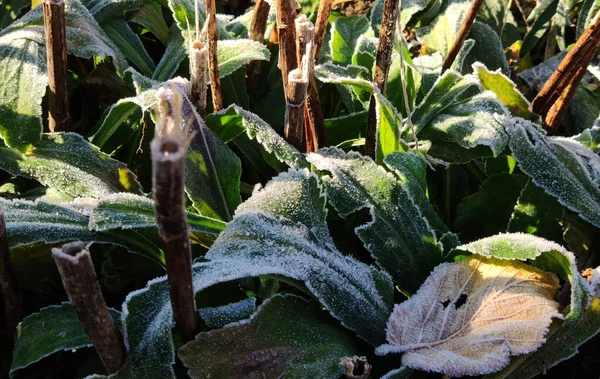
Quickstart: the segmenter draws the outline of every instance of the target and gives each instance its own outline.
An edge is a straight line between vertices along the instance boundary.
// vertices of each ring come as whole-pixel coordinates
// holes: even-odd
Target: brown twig
[[[254,9],[253,17],[252,18],[249,33],[249,39],[262,43],[264,42],[264,36],[266,29],[270,7],[268,3],[264,0],[257,0]],[[261,61],[259,60],[248,62],[247,69],[247,76],[246,85],[248,90],[251,90],[260,71]]]
[[[319,61],[324,40],[328,24],[328,20],[331,12],[331,7],[333,0],[321,0],[319,5],[316,22],[315,23],[314,42],[315,62]]]
[[[597,15],[592,23],[584,32],[577,41],[575,45],[564,58],[534,99],[531,104],[531,110],[542,117],[548,130],[556,130],[560,123],[576,90],[597,50],[600,46],[600,15]]]
[[[296,53],[295,21],[296,15],[296,0],[276,0],[276,15],[279,46],[279,58],[278,65],[282,73],[284,92],[288,92],[288,81],[291,71],[298,67]]]
[[[13,337],[17,326],[21,318],[21,304],[22,298],[15,275],[9,247],[5,222],[4,218],[5,208],[0,204],[0,286],[4,295],[5,313],[5,318],[7,331],[8,343],[7,349],[11,352],[14,341]]]
[[[395,32],[395,25],[399,10],[399,0],[384,0],[383,15],[380,30],[379,41],[377,49],[376,63],[374,73],[374,85],[385,95],[388,74],[392,56]],[[377,109],[375,96],[373,94],[370,99],[367,127],[365,139],[365,154],[375,159],[377,126]]]
[[[457,37],[444,60],[442,67],[442,73],[451,67],[458,53],[462,47],[466,38],[475,19],[483,3],[483,0],[473,0],[468,12],[459,30]]]
[[[61,249],[53,248],[52,253],[59,270],[67,295],[76,313],[81,326],[92,342],[108,372],[113,373],[119,370],[126,361],[126,350],[123,339],[112,318],[102,296],[95,272],[90,253],[84,244],[79,242],[65,244]]]
[[[207,93],[206,75],[207,57],[208,53],[206,45],[200,40],[196,40],[193,44],[191,49],[190,56],[191,89],[191,101],[197,108],[200,115],[203,119],[206,117]]]
[[[223,109],[223,102],[219,72],[217,54],[217,50],[218,36],[217,32],[216,9],[215,0],[207,0],[205,2],[208,27],[208,63],[210,75],[210,83],[212,95],[213,113]]]
[[[295,21],[295,33],[297,40],[295,44],[297,48],[295,55],[299,57],[298,67],[289,73],[288,84],[285,91],[286,103],[286,108],[284,130],[285,139],[294,146],[303,152],[307,152],[309,146],[314,149],[315,141],[315,137],[311,130],[307,132],[306,127],[304,122],[305,108],[309,79],[314,66],[313,51],[314,26],[307,19],[305,15],[300,15]]]
[[[65,18],[65,5],[63,0],[44,0],[43,5],[45,34],[46,44],[48,80],[48,84],[50,88],[49,103],[49,130],[52,132],[65,131],[70,131],[71,125],[68,102],[67,79],[67,60]]]
[[[153,175],[153,194],[155,214],[165,256],[171,303],[177,329],[185,342],[192,340],[199,330],[192,280],[190,239],[185,209],[185,194],[184,190],[186,154],[189,142],[189,132],[181,129],[181,117],[182,97],[178,90],[172,88],[172,115],[169,119],[167,112],[167,101],[165,92],[159,91],[159,107],[157,127],[157,133],[151,144]]]

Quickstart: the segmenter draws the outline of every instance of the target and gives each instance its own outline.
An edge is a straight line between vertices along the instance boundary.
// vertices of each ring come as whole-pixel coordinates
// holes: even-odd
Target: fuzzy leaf
[[[581,133],[575,136],[571,137],[571,139],[575,140],[592,150],[595,154],[600,154],[600,125],[595,125],[590,128],[585,130]]]
[[[153,74],[156,67],[137,34],[135,34],[125,20],[121,19],[115,19],[102,25],[102,28],[129,61],[133,63],[143,74],[149,77]]]
[[[227,327],[198,335],[195,340],[183,346],[178,354],[192,378],[204,378],[208,377],[225,378],[235,377],[242,375],[247,378],[277,378],[283,376],[287,378],[326,377],[334,378],[344,373],[339,364],[341,357],[357,355],[360,351],[352,338],[341,331],[316,302],[309,302],[293,295],[282,296],[276,295],[262,304],[250,320],[240,322]]]
[[[221,306],[203,308],[199,309],[200,316],[209,329],[219,329],[231,323],[237,322],[248,319],[256,312],[256,297],[250,297],[243,300],[233,303]]]
[[[600,157],[584,146],[573,140],[546,137],[534,124],[520,119],[511,119],[506,128],[509,138],[509,145],[513,155],[522,171],[531,177],[534,183],[559,200],[561,204],[578,213],[582,218],[600,228]]]
[[[128,19],[131,22],[137,23],[147,29],[153,34],[166,46],[167,44],[169,29],[164,19],[162,12],[162,8],[160,4],[154,1],[150,1],[139,9],[132,13]]]
[[[474,45],[468,52],[462,61],[462,72],[469,72],[473,63],[480,62],[493,70],[499,70],[504,74],[509,75],[510,71],[503,47],[498,35],[491,27],[479,21],[475,21],[472,25],[467,38],[474,40]]]
[[[226,77],[245,65],[250,61],[259,60],[270,61],[270,52],[264,44],[247,39],[237,39],[235,40],[223,40],[218,42],[217,47],[217,58],[220,78]]]
[[[117,18],[122,18],[126,12],[137,10],[147,1],[145,0],[82,0],[83,5],[89,10],[99,24],[103,24]]]
[[[74,133],[52,133],[43,135],[42,141],[28,153],[24,155],[12,149],[6,148],[0,148],[0,168],[9,172],[13,175],[30,177],[49,187],[74,197],[99,197],[118,192],[140,192],[141,188],[134,175],[126,167],[123,163],[110,158],[96,147],[90,144],[79,135]]]
[[[414,193],[420,200],[426,196],[421,183],[415,183],[415,176],[404,163],[418,163],[419,157],[412,161],[396,159],[394,168],[402,177],[402,181],[376,164],[369,158],[356,153],[347,153],[331,147],[309,155],[308,159],[317,169],[325,174],[323,178],[327,194],[334,208],[344,217],[364,208],[370,209],[372,221],[356,228],[355,232],[380,266],[390,273],[401,289],[409,293],[414,293],[436,265],[441,262],[441,248],[436,240],[435,233],[430,227],[421,210],[410,196]],[[402,154],[411,155],[407,153],[393,153],[387,157],[386,161]],[[420,202],[419,205],[433,210],[431,204]],[[436,224],[441,224],[436,214]],[[424,181],[424,175],[419,175]]]
[[[506,261],[490,258],[472,258],[462,261],[443,264],[437,267],[416,294],[407,301],[396,306],[388,322],[387,335],[389,343],[378,348],[377,354],[404,352],[401,363],[412,368],[443,373],[450,376],[477,375],[498,371],[509,363],[509,356],[523,354],[536,350],[545,341],[544,337],[553,318],[562,318],[554,298],[559,285],[557,278],[553,274],[545,273],[523,263]]]
[[[427,52],[438,51],[445,57],[455,40],[463,20],[470,6],[470,2],[462,0],[448,0],[444,5],[438,14],[437,18],[426,27],[417,28],[417,37],[423,44]]]
[[[86,347],[92,347],[91,341],[82,329],[72,305],[68,302],[63,304],[50,306],[25,318],[21,323],[15,341],[15,345],[10,373],[11,377],[20,369],[24,368],[56,352],[74,350]],[[120,327],[120,313],[111,309],[110,312],[115,323]]]
[[[366,33],[372,35],[372,31],[369,33],[370,29],[370,22],[363,14],[362,16],[339,17],[332,23],[330,45],[331,55],[333,62],[344,65],[351,63],[355,47],[359,38]]]

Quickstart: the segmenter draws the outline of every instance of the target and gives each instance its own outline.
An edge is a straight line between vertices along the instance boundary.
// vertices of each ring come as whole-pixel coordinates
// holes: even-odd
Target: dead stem
[[[399,0],[384,0],[383,15],[380,30],[379,41],[377,49],[376,63],[374,73],[374,85],[385,95],[388,74],[392,56],[394,39],[395,24],[399,9]],[[367,127],[365,139],[365,154],[375,159],[377,126],[377,108],[375,96],[373,94],[370,99]]]
[[[49,100],[49,132],[71,131],[71,122],[69,112],[69,108],[67,84],[67,60],[65,18],[65,5],[63,0],[45,0],[43,3],[44,23],[47,59],[48,83],[50,89]]]
[[[191,90],[191,101],[197,108],[200,115],[203,119],[206,117],[207,93],[206,68],[207,64],[207,57],[208,53],[206,45],[199,39],[193,43],[190,53]]]
[[[264,43],[264,34],[265,34],[270,6],[265,0],[257,0],[256,2],[249,32],[249,38],[254,41]],[[248,62],[247,69],[247,76],[246,85],[249,92],[251,90],[260,71],[261,61],[259,60]]]
[[[67,295],[77,315],[80,324],[94,346],[108,372],[113,373],[117,372],[125,363],[127,354],[123,339],[110,314],[102,295],[88,248],[81,242],[67,243],[61,249],[53,248],[52,253],[59,270]]]
[[[153,170],[153,194],[155,215],[165,257],[172,309],[177,329],[181,335],[184,342],[192,340],[199,330],[192,280],[190,239],[185,209],[185,194],[184,190],[186,154],[189,142],[189,134],[186,127],[182,130],[181,114],[182,96],[176,88],[172,88],[172,116],[168,116],[166,95],[164,91],[159,91],[157,133],[151,143]]]
[[[457,37],[444,60],[442,67],[442,73],[451,67],[455,59],[463,45],[466,38],[484,0],[473,0],[468,12],[459,30]]]
[[[325,36],[328,24],[328,19],[330,15],[331,11],[332,0],[320,0],[315,26],[314,39],[314,43],[315,61],[316,63],[320,60],[321,51]]]
[[[278,65],[282,73],[284,92],[288,93],[288,81],[291,71],[298,67],[296,53],[295,21],[296,17],[296,0],[275,0],[278,37],[279,43],[279,60]]]
[[[217,54],[217,46],[218,40],[216,16],[216,11],[215,0],[205,0],[208,29],[208,63],[210,75],[210,83],[212,96],[213,112],[216,112],[223,109],[223,102],[219,72]]]
[[[7,348],[10,353],[14,343],[14,334],[17,326],[21,318],[21,306],[22,298],[15,275],[8,242],[6,226],[4,216],[5,211],[3,206],[0,204],[0,287],[4,295],[5,311],[5,316],[8,344]]]
[[[564,58],[551,76],[544,85],[532,102],[531,106],[531,110],[541,116],[545,123],[545,127],[551,131],[555,131],[558,127],[581,80],[586,71],[587,67],[595,55],[595,53],[600,46],[600,15],[597,15],[592,23],[584,32],[577,41],[575,45]]]

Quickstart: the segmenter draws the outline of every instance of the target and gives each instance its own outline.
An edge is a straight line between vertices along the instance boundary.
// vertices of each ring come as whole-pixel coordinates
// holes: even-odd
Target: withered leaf
[[[545,341],[544,337],[553,318],[563,318],[558,311],[558,304],[553,300],[559,285],[557,278],[552,274],[543,272],[521,262],[479,257],[475,256],[463,261],[443,264],[437,267],[414,296],[405,302],[396,305],[387,325],[387,339],[389,343],[376,349],[379,355],[404,352],[401,363],[412,368],[443,373],[453,376],[485,374],[498,371],[509,363],[509,356],[522,354],[534,351]]]

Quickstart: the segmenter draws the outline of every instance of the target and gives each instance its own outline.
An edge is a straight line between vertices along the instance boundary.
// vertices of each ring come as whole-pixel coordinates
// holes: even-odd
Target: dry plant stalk
[[[4,218],[5,208],[0,204],[0,284],[4,297],[6,327],[7,327],[8,350],[11,351],[14,341],[13,337],[17,326],[21,318],[21,305],[22,297],[15,275],[9,247],[5,222]]]
[[[43,7],[47,60],[48,84],[50,89],[49,102],[49,129],[52,132],[65,131],[70,131],[71,127],[71,122],[69,112],[67,82],[67,61],[65,15],[65,5],[63,0],[44,0]]]
[[[442,67],[442,73],[451,67],[458,53],[462,47],[466,38],[475,19],[483,3],[483,0],[473,0],[468,12],[459,30],[457,37],[444,60]]]
[[[59,270],[67,295],[77,315],[80,324],[94,346],[108,372],[113,373],[118,371],[126,361],[127,353],[121,334],[114,323],[101,293],[88,248],[80,241],[63,245],[62,249],[53,248],[52,253]]]
[[[158,120],[156,128],[157,133],[151,143],[153,174],[153,194],[155,215],[165,257],[170,294],[170,299],[177,328],[181,335],[184,342],[191,341],[199,331],[199,327],[192,283],[191,254],[189,234],[185,206],[185,196],[184,188],[186,155],[190,139],[187,126],[182,130],[181,116],[182,98],[180,91],[172,87],[172,116],[168,116],[166,92],[162,89],[158,94]]]
[[[276,0],[276,16],[279,46],[279,58],[278,65],[282,73],[284,92],[288,93],[288,81],[290,77],[291,71],[298,67],[298,63],[296,55],[296,41],[295,30],[296,8],[297,5],[296,0]]]
[[[385,0],[384,3],[383,13],[377,50],[376,63],[374,73],[374,84],[384,95],[386,87],[389,69],[391,63],[395,33],[395,25],[399,10],[399,0]],[[377,126],[377,106],[375,96],[371,95],[370,101],[365,140],[365,154],[375,159]]]
[[[310,132],[311,142],[307,140],[308,134],[305,128],[304,118],[305,106],[310,74],[311,76],[314,67],[313,48],[314,29],[312,24],[307,19],[305,15],[301,15],[295,20],[295,24],[297,40],[296,44],[297,50],[294,55],[302,57],[299,63],[299,67],[289,72],[288,82],[285,88],[286,106],[284,129],[284,135],[286,140],[302,152],[308,151],[308,145],[314,146],[314,133]]]
[[[191,101],[197,108],[200,115],[203,119],[206,117],[207,91],[206,71],[208,51],[206,45],[199,39],[192,44],[190,52],[191,93]]]
[[[331,12],[331,8],[333,0],[321,0],[319,5],[316,22],[315,24],[314,41],[315,62],[318,62],[321,54],[321,51],[325,36],[328,24],[328,19]]]
[[[252,18],[249,33],[249,39],[262,43],[264,42],[264,36],[266,29],[270,7],[268,3],[264,0],[257,0],[254,9],[253,17]],[[259,59],[248,63],[247,68],[247,78],[246,85],[249,91],[253,86],[260,70],[261,62]]]
[[[213,113],[223,109],[223,101],[219,74],[217,54],[217,44],[218,40],[216,16],[216,9],[215,0],[206,0],[205,4],[207,17],[206,19],[208,35],[208,57],[209,61],[208,63],[210,74],[210,84],[212,93]]]
[[[564,58],[551,76],[546,82],[531,104],[531,110],[542,117],[548,130],[556,130],[568,108],[568,106],[574,95],[576,90],[597,50],[600,46],[600,14],[595,17],[591,25],[587,28],[577,41],[575,45]]]

